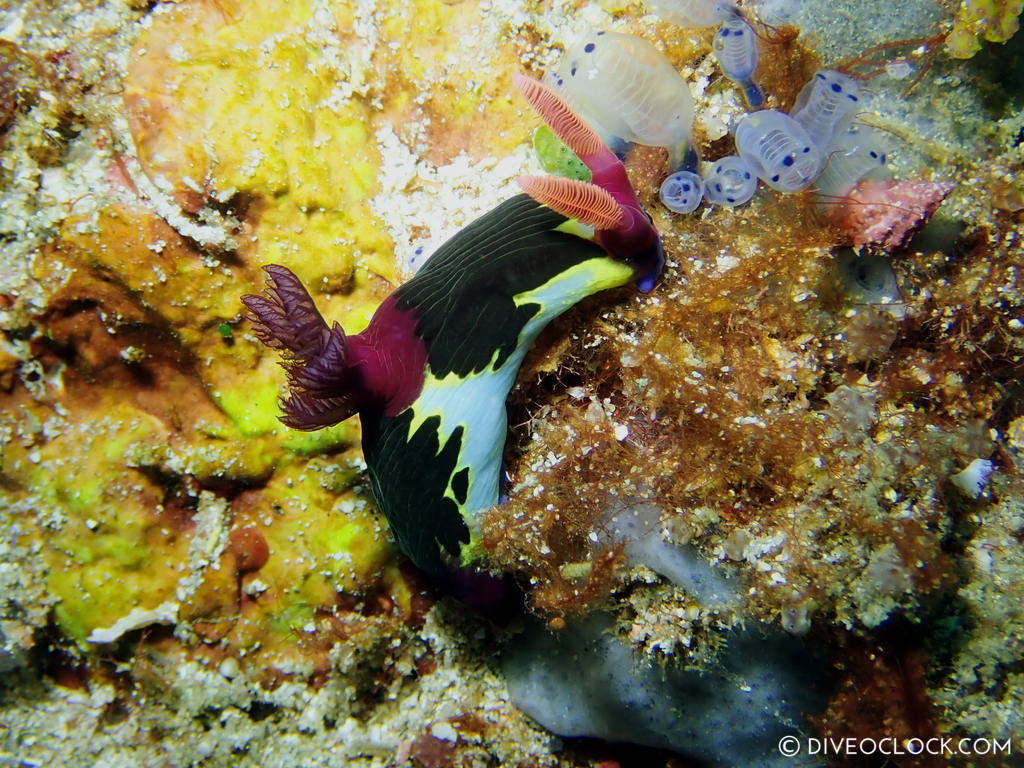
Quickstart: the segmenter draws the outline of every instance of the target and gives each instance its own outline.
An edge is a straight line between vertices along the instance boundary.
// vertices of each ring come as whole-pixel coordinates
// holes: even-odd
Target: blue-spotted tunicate
[[[886,175],[887,150],[882,134],[867,126],[854,123],[834,139],[827,160],[827,164],[814,185],[824,200],[828,201],[846,197],[861,180],[867,178],[877,179]]]
[[[859,253],[851,249],[843,249],[837,259],[837,267],[840,285],[851,301],[856,304],[867,304],[887,306],[902,305],[901,296],[896,275],[886,256],[874,253]]]
[[[783,192],[792,193],[807,187],[820,172],[824,163],[823,154],[811,140],[802,126],[787,115],[775,110],[762,110],[748,114],[739,121],[735,132],[735,141],[738,153],[750,166],[758,177],[771,187]]]
[[[724,74],[743,89],[749,105],[753,108],[759,108],[764,102],[763,92],[751,79],[757,67],[759,58],[757,42],[752,27],[735,11],[726,18],[716,34],[713,43],[714,54]]]
[[[647,0],[647,4],[652,13],[669,22],[680,26],[699,28],[714,26],[722,20],[723,14],[734,8],[733,4],[719,0]]]
[[[694,102],[688,86],[664,55],[649,42],[633,35],[610,32],[599,32],[586,35],[567,50],[557,69],[549,75],[548,81],[597,131],[609,146],[614,147],[617,139],[646,145],[667,147],[670,166],[674,171],[695,163],[692,153],[692,127],[694,116]]]
[[[818,70],[800,92],[790,113],[794,120],[804,127],[808,134],[818,147],[826,151],[830,148],[833,138],[844,130],[860,106],[859,84],[849,76],[833,70]]]
[[[742,205],[749,201],[756,191],[757,179],[749,164],[737,155],[729,155],[709,165],[704,175],[704,196],[712,204],[730,207]]]
[[[691,171],[679,171],[668,176],[662,184],[659,193],[660,200],[668,209],[676,213],[689,213],[693,211],[699,206],[704,194],[704,183],[700,176]]]

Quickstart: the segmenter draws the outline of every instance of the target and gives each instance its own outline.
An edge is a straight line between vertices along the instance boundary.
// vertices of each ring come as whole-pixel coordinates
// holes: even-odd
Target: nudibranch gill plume
[[[635,281],[643,291],[652,288],[664,262],[660,237],[639,202],[621,163],[596,134],[557,94],[533,79],[517,75],[515,81],[533,107],[591,171],[592,182],[552,177],[525,176],[518,179],[524,191],[470,224],[439,248],[410,281],[397,288],[379,307],[365,331],[348,337],[337,323],[330,327],[297,277],[279,264],[264,267],[269,279],[264,296],[243,296],[260,340],[283,354],[290,394],[282,401],[282,422],[299,430],[317,430],[359,413],[362,424],[362,445],[373,492],[402,551],[421,569],[437,577],[475,561],[482,512],[498,503],[502,454],[507,432],[505,402],[523,359],[539,332],[553,319],[588,295]]]

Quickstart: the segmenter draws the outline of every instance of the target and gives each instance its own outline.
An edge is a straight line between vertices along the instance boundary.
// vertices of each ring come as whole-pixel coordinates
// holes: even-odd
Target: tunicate
[[[647,0],[647,4],[653,13],[666,21],[685,27],[709,27],[718,23],[722,18],[723,9],[731,9],[733,4],[716,0]]]
[[[615,139],[668,148],[671,169],[686,167],[690,161],[694,102],[687,85],[663,54],[647,41],[632,35],[610,32],[599,32],[584,37],[568,50],[556,70],[549,77],[550,84],[594,127],[609,146],[614,146]]]
[[[676,213],[690,213],[698,207],[704,195],[704,182],[697,174],[690,171],[678,171],[665,179],[660,188],[659,197],[662,203],[670,210]]]
[[[737,11],[729,15],[716,33],[713,43],[714,54],[724,74],[738,85],[743,88],[747,101],[752,108],[760,107],[764,101],[763,91],[750,80],[758,64],[758,48],[756,38],[752,29]]]
[[[855,123],[834,140],[825,168],[815,182],[815,187],[825,198],[841,198],[847,196],[860,181],[868,176],[875,177],[882,175],[887,159],[887,153],[880,133],[866,126]]]
[[[819,173],[823,164],[823,156],[802,127],[789,116],[774,110],[762,110],[749,114],[740,121],[736,129],[735,140],[738,153],[750,166],[758,177],[771,187],[789,193],[805,188]]]
[[[841,286],[854,303],[881,305],[900,304],[900,293],[895,273],[887,259],[882,255],[871,253],[859,253],[847,248],[839,257],[837,264]]]
[[[841,132],[852,118],[860,103],[859,86],[854,79],[837,71],[824,69],[817,71],[810,81],[801,90],[790,113],[794,120],[804,127],[811,139],[823,150],[828,151],[834,137]]]
[[[712,204],[724,206],[737,206],[748,202],[755,193],[757,180],[748,163],[738,156],[732,155],[722,158],[711,165],[704,174],[705,198]]]
[[[573,152],[569,147],[556,136],[549,126],[543,124],[534,132],[533,143],[534,149],[543,168],[548,174],[584,181],[590,181],[592,174],[586,166]]]

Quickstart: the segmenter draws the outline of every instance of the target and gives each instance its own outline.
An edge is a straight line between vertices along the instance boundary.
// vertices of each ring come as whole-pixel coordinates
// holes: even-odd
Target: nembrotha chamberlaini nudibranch
[[[635,280],[643,291],[652,288],[664,262],[660,238],[633,191],[622,164],[588,125],[551,90],[533,79],[517,76],[515,82],[550,127],[592,171],[592,183],[553,177],[520,177],[525,193],[509,199],[456,234],[427,260],[419,272],[382,303],[364,332],[348,337],[337,323],[329,326],[296,276],[283,266],[269,264],[266,294],[243,296],[259,339],[283,354],[290,394],[282,401],[282,421],[291,428],[316,431],[359,413],[362,423],[362,444],[375,499],[388,520],[399,547],[421,569],[442,580],[475,560],[481,513],[498,503],[501,460],[507,432],[506,400],[526,351],[549,322],[588,295]]]

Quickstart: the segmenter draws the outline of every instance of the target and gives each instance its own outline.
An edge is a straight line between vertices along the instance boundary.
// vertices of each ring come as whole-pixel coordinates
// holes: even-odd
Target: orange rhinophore
[[[598,133],[569,106],[560,95],[534,79],[518,74],[513,76],[513,81],[549,127],[579,158],[591,172],[591,183],[571,181],[563,179],[519,179],[525,192],[543,205],[594,227],[593,240],[612,256],[628,263],[641,263],[647,266],[636,282],[645,292],[652,288],[664,262],[661,240],[649,216],[645,213],[621,161],[602,141]]]
[[[541,176],[520,176],[517,180],[520,186],[531,198],[568,217],[599,230],[616,228],[622,223],[623,215],[622,209],[607,190],[589,183],[561,177]]]
[[[610,152],[594,129],[555,92],[537,80],[520,74],[514,74],[513,81],[530,104],[557,136],[589,167],[587,158]]]

